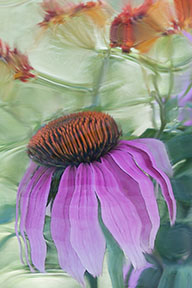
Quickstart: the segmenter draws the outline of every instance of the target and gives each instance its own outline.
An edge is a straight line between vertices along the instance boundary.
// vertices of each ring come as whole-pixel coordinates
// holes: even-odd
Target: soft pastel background
[[[160,125],[159,108],[153,96],[157,86],[162,97],[170,96],[167,106],[167,120],[170,130],[163,136],[165,141],[169,140],[167,144],[173,165],[180,161],[176,176],[173,180],[177,196],[181,201],[189,198],[186,210],[184,204],[179,211],[179,216],[188,228],[181,228],[187,236],[182,236],[180,245],[184,252],[173,252],[182,254],[183,259],[190,253],[192,246],[191,236],[192,232],[191,227],[187,225],[192,219],[192,211],[189,204],[191,200],[191,163],[192,152],[182,148],[192,142],[190,129],[184,138],[177,130],[178,123],[177,119],[179,111],[174,97],[185,92],[186,86],[190,85],[192,74],[191,64],[192,60],[192,46],[186,38],[181,36],[164,37],[157,42],[148,55],[143,56],[136,53],[128,55],[122,54],[120,49],[114,49],[109,55],[108,46],[109,40],[108,33],[109,29],[106,29],[104,38],[98,31],[90,32],[91,26],[75,23],[84,42],[64,40],[61,33],[54,33],[50,31],[43,32],[37,24],[43,20],[43,13],[40,5],[41,1],[31,0],[8,0],[0,2],[0,39],[8,43],[11,47],[15,46],[28,55],[31,64],[38,74],[37,79],[24,83],[7,79],[0,63],[0,226],[0,287],[7,288],[35,287],[39,288],[64,287],[73,288],[80,287],[77,282],[65,274],[57,265],[57,257],[48,234],[48,228],[44,227],[49,249],[46,274],[36,273],[32,275],[27,267],[21,264],[19,256],[19,246],[14,232],[16,195],[18,184],[28,164],[28,158],[25,151],[29,139],[41,125],[52,119],[64,114],[85,109],[97,109],[110,113],[121,127],[125,136],[129,138],[139,136],[146,131],[144,136],[153,138]],[[98,279],[98,286],[110,288],[111,282],[105,264],[103,276]],[[116,12],[120,10],[121,4],[116,0],[110,1]],[[159,253],[166,256],[167,243],[163,249],[161,244]],[[180,236],[180,225],[175,233]],[[175,140],[173,136],[181,137]],[[89,42],[87,34],[91,37]],[[164,212],[162,207],[162,218]],[[170,266],[172,270],[177,269]],[[190,195],[185,194],[190,191]],[[182,265],[179,269],[184,269]],[[182,271],[178,271],[183,276]],[[183,168],[182,163],[186,164]],[[161,208],[161,199],[159,201]]]

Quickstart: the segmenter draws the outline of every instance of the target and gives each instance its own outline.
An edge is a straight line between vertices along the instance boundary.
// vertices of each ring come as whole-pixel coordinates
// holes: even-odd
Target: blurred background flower
[[[45,29],[51,29],[55,36],[60,38],[58,39],[68,45],[83,47],[89,49],[93,49],[98,47],[96,47],[99,37],[104,46],[107,36],[107,29],[106,31],[107,24],[109,25],[111,17],[113,13],[113,9],[106,2],[100,1],[95,1],[97,2],[90,1],[86,3],[81,2],[76,4],[69,1],[46,0],[41,4],[45,15],[43,21],[38,24]]]
[[[13,79],[18,79],[24,82],[28,81],[30,78],[34,78],[35,76],[36,75],[32,74],[33,67],[30,66],[27,56],[18,51],[15,47],[12,51],[7,43],[3,43],[1,39],[0,42],[0,53],[1,65],[3,64],[6,66],[10,73],[10,77],[12,76]]]
[[[147,52],[158,38],[174,33],[172,26],[172,21],[173,17],[170,5],[168,1],[164,1],[160,0],[156,1],[150,0],[145,0],[142,5],[134,8],[129,4],[124,7],[122,12],[113,20],[110,31],[111,47],[121,47],[123,52],[130,52],[130,48],[135,48],[142,52]]]
[[[13,81],[15,80],[19,80],[23,82],[26,82],[35,77],[34,70],[32,66],[30,66],[29,61],[27,55],[26,55],[22,53],[16,48],[11,49],[7,43],[4,43],[0,38],[0,69],[1,67],[0,82],[1,88],[0,97],[2,100],[6,100],[12,92],[13,88],[14,90],[14,85]]]

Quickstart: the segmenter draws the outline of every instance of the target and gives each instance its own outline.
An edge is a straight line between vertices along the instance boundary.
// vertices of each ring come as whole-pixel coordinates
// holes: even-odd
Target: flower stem
[[[173,56],[172,56],[174,53],[174,48],[172,39],[170,36],[169,41],[169,47],[168,52],[169,56],[168,56],[170,60],[169,71],[169,88],[168,93],[166,99],[166,101],[170,99],[171,98],[171,94],[174,86],[174,71]]]
[[[93,89],[91,88],[86,87],[79,85],[73,85],[69,83],[67,83],[59,79],[55,78],[52,77],[44,73],[37,71],[37,76],[36,80],[32,83],[36,83],[42,85],[49,86],[53,88],[55,86],[61,90],[66,89],[80,90],[88,92],[92,92]]]
[[[160,138],[161,135],[166,125],[165,111],[164,104],[161,99],[159,100],[156,96],[156,101],[158,102],[160,110],[160,115],[161,125],[159,131],[156,133],[155,138]]]
[[[100,102],[99,91],[103,82],[106,72],[108,68],[110,53],[110,49],[108,50],[103,52],[103,64],[102,62],[101,68],[98,74],[98,77],[95,83],[92,94],[93,99],[92,106],[99,106],[100,104]]]
[[[158,130],[155,136],[155,138],[160,138],[161,135],[166,125],[166,115],[165,108],[166,98],[163,102],[163,100],[161,96],[158,88],[156,79],[158,75],[156,73],[156,77],[155,77],[153,82],[155,89],[155,93],[154,91],[153,96],[159,105],[160,117],[161,125],[159,131]]]
[[[190,83],[187,87],[183,94],[180,98],[181,101],[187,94],[188,94],[192,87],[192,82],[190,82]]]
[[[148,56],[136,53],[132,53],[128,54],[126,53],[122,53],[120,49],[116,48],[117,49],[112,49],[112,54],[111,52],[110,58],[118,58],[121,60],[127,60],[132,61],[139,64],[142,64],[154,72],[157,72],[170,73],[170,70],[172,70],[172,72],[176,72],[183,71],[189,66],[192,60],[192,57],[190,57],[181,63],[172,65],[174,64],[172,62],[168,64],[163,64],[165,63],[158,62],[149,57]]]
[[[161,135],[167,123],[166,106],[167,101],[169,101],[171,97],[172,92],[174,85],[174,67],[172,58],[173,50],[173,44],[171,40],[170,44],[169,55],[170,63],[168,71],[169,75],[169,88],[166,96],[164,99],[160,94],[159,89],[157,83],[157,79],[159,75],[156,69],[155,75],[153,81],[154,86],[155,90],[154,97],[159,105],[161,125],[159,130],[156,134],[156,138],[160,138]]]
[[[90,287],[91,288],[98,288],[98,281],[97,276],[95,279],[90,273],[86,272],[86,276],[88,280]]]

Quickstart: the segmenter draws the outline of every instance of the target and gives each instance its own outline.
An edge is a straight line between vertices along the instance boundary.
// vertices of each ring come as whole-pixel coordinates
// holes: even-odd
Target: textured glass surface
[[[63,35],[67,32],[59,31],[43,30],[37,24],[43,20],[43,12],[39,0],[9,0],[0,2],[0,38],[4,42],[8,43],[11,48],[15,47],[28,56],[30,64],[34,69],[36,77],[26,82],[10,79],[9,70],[0,60],[0,287],[4,288],[41,287],[52,288],[63,287],[76,288],[81,287],[75,280],[60,269],[57,259],[57,253],[50,236],[49,225],[50,218],[47,214],[44,234],[48,245],[48,254],[46,262],[46,273],[31,273],[27,265],[21,265],[19,247],[15,232],[15,217],[16,195],[19,184],[29,163],[26,148],[28,142],[38,129],[50,121],[63,115],[84,110],[96,110],[108,113],[113,116],[123,133],[125,139],[130,140],[138,137],[149,138],[160,138],[166,145],[170,159],[175,171],[171,181],[175,197],[177,201],[177,220],[176,225],[170,228],[168,218],[168,214],[164,199],[158,192],[158,184],[156,189],[161,221],[161,226],[157,236],[154,256],[149,256],[150,265],[142,273],[137,287],[167,288],[172,287],[189,287],[192,279],[191,267],[192,244],[191,240],[192,200],[192,133],[191,124],[185,127],[183,122],[191,120],[191,114],[187,112],[192,108],[191,96],[186,104],[179,105],[177,96],[190,94],[192,74],[192,45],[189,40],[182,35],[173,35],[159,39],[147,54],[139,54],[136,50],[129,54],[121,52],[120,48],[109,49],[109,25],[107,25],[104,35],[94,34],[91,25],[74,19],[74,28],[80,36],[78,40],[73,38],[73,34],[66,39]],[[108,240],[110,249],[106,253],[102,277],[98,277],[97,287],[86,278],[86,287],[123,288],[118,276],[122,267],[122,252],[105,230],[105,236]],[[112,19],[121,11],[123,4],[116,0],[110,0],[111,5],[115,8]],[[160,94],[161,99],[167,99],[162,111],[162,107],[157,100],[156,94]],[[143,1],[132,1],[136,5]]]

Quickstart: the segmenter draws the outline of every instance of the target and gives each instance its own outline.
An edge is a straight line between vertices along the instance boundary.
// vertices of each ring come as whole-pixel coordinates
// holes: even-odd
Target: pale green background
[[[159,125],[159,118],[158,109],[149,93],[154,90],[152,79],[154,75],[154,69],[161,71],[158,83],[161,94],[165,96],[170,83],[170,73],[168,69],[170,62],[170,48],[174,72],[173,96],[177,94],[191,77],[188,66],[192,56],[192,49],[187,40],[179,36],[173,37],[171,49],[170,42],[167,38],[160,40],[147,57],[151,57],[154,61],[148,59],[140,64],[141,59],[135,56],[122,55],[120,49],[116,49],[106,61],[107,44],[97,39],[97,35],[93,35],[96,49],[88,49],[74,44],[66,45],[59,33],[57,37],[49,31],[42,34],[36,23],[42,21],[43,14],[38,1],[9,0],[0,2],[0,38],[11,46],[15,46],[28,55],[31,64],[42,77],[27,83],[22,83],[18,81],[5,81],[6,77],[0,72],[0,191],[0,288],[12,288],[33,287],[40,288],[63,287],[74,288],[79,286],[74,280],[65,275],[63,271],[56,269],[55,252],[50,257],[47,274],[35,273],[30,273],[28,268],[21,265],[19,254],[19,247],[14,233],[16,193],[19,182],[28,164],[28,158],[25,151],[28,140],[42,124],[63,114],[81,110],[95,104],[95,94],[98,94],[99,109],[110,113],[116,120],[126,135],[140,135],[145,129]],[[112,287],[106,269],[99,281],[99,287]],[[85,31],[81,30],[82,36],[86,39],[89,32],[86,27]],[[115,9],[119,7],[117,1],[112,1]],[[108,29],[106,29],[106,41],[109,42]],[[184,48],[186,53],[180,53]],[[51,81],[44,81],[43,77]],[[105,61],[104,71],[102,66]]]

